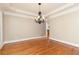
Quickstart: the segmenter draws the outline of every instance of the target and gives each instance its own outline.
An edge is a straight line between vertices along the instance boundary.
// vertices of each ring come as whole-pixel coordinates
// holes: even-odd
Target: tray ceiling
[[[7,11],[16,12],[16,10],[23,11],[23,12],[27,12],[35,14],[37,14],[39,10],[38,5],[38,3],[0,3],[0,7],[3,11]],[[54,11],[59,8],[63,6],[64,5],[66,5],[66,3],[42,3],[42,6],[41,7],[43,15],[44,15],[53,11]]]

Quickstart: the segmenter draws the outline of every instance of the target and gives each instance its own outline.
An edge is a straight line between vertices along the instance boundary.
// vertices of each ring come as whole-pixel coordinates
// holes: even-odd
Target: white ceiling
[[[32,14],[36,14],[37,15],[39,8],[38,7],[38,3],[0,3],[0,8],[4,11],[18,12],[19,11],[20,12],[27,13],[27,12],[31,14],[32,12]],[[43,15],[45,15],[53,11],[54,11],[59,8],[67,4],[65,3],[42,3],[42,6],[41,7]]]

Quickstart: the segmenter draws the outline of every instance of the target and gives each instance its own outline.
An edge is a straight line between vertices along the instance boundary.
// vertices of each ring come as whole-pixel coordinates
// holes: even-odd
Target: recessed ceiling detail
[[[7,11],[12,11],[12,12],[14,11],[10,8],[13,8],[26,12],[32,13],[37,15],[38,11],[39,11],[38,4],[39,3],[1,3],[0,6],[2,9],[2,10]],[[63,7],[61,6],[66,5],[66,3],[42,3],[42,4],[41,8],[43,9],[41,9],[43,13],[43,15],[45,15],[50,12],[56,10],[58,8]]]
[[[4,13],[5,14],[5,12],[12,15],[13,12],[13,15],[14,15],[14,13],[18,15],[18,14],[21,14],[22,15],[25,17],[26,16],[32,17],[32,18],[36,16],[38,16],[38,11],[39,11],[38,3],[0,3],[0,10],[2,10]],[[66,13],[66,11],[67,11],[67,13],[70,11],[67,11],[67,10],[69,10],[69,9],[74,9],[76,7],[78,9],[79,8],[79,4],[75,4],[75,3],[42,3],[42,6],[41,6],[41,12],[42,12],[42,14],[45,18],[49,18],[50,16],[57,17],[57,16],[61,15],[61,12],[63,14]],[[71,7],[74,7],[74,8]],[[25,15],[25,16],[24,16]]]

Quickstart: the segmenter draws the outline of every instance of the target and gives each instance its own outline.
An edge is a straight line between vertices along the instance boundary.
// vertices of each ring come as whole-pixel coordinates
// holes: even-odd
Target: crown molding
[[[23,16],[22,17],[28,16],[29,17],[33,17],[37,16],[37,14],[30,12],[22,10],[19,9],[14,7],[9,3],[8,5],[3,5],[9,8],[9,10],[7,11],[3,9],[4,15],[5,14],[9,15],[12,14],[10,15],[17,14],[18,17],[19,14]],[[3,8],[0,8],[1,11],[2,9]]]
[[[50,12],[51,13],[47,13],[47,14],[43,16],[48,17],[54,15],[56,13],[57,15],[57,12],[63,11],[63,10],[73,6],[74,4],[73,3],[69,3],[69,4],[64,5],[61,7],[55,10]]]
[[[11,6],[8,7],[13,11],[24,14],[30,16],[37,16],[37,14],[30,12],[25,11],[15,8]]]
[[[65,11],[69,9],[75,5],[74,3],[68,3],[68,4],[66,4],[59,8],[51,12],[44,15],[43,15],[44,17],[49,18],[51,17],[53,18],[53,17],[56,17],[72,11]],[[11,10],[14,11],[14,12],[8,12],[8,11],[5,11],[4,14],[8,15],[19,16],[19,17],[28,17],[28,18],[32,18],[38,15],[34,13],[29,12],[25,11],[15,8],[14,7],[10,6],[9,7]],[[15,12],[15,13],[14,13]]]
[[[28,18],[32,19],[33,17],[34,16],[29,16],[24,14],[12,12],[6,11],[4,11],[3,14],[6,15],[15,16],[24,18]]]
[[[53,18],[64,15],[65,14],[73,12],[79,10],[79,5],[74,5],[73,7],[69,8],[58,13],[50,16],[47,18]]]
[[[8,11],[4,11],[5,16],[6,15],[10,15],[15,16],[22,17],[26,18],[24,17],[32,18],[38,15],[34,13],[21,10],[14,7],[10,4],[8,6],[10,10]]]

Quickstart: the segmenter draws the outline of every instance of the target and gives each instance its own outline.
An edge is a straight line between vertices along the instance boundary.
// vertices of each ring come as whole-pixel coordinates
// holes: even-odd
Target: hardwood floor
[[[50,38],[49,42],[48,39],[44,38],[39,38],[37,39],[33,39],[20,42],[12,43],[7,44],[3,47],[2,52],[3,55],[72,55],[79,54],[79,48],[77,47],[76,47],[62,43],[52,40]]]
[[[1,48],[0,50],[0,56],[1,54]]]

